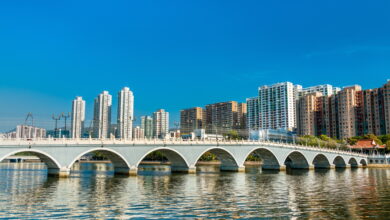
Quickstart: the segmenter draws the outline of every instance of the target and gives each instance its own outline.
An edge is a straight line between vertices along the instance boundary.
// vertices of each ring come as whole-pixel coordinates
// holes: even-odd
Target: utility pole
[[[69,135],[69,132],[67,132],[67,120],[70,116],[70,113],[64,114],[66,113],[62,113],[61,116],[63,119],[64,117],[64,124],[65,122],[64,131],[66,135],[68,133]]]
[[[54,114],[52,114],[52,118],[55,122],[55,126],[54,135],[56,139],[57,135],[58,125],[58,120],[62,119],[61,118],[61,115],[60,115],[56,117],[55,118]]]

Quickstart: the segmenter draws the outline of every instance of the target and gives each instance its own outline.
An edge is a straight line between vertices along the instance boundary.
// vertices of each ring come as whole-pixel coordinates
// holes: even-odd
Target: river
[[[279,172],[264,172],[255,167],[248,169],[246,173],[218,172],[218,168],[213,166],[202,166],[197,174],[171,174],[168,167],[159,167],[145,166],[137,177],[114,176],[111,164],[77,164],[70,178],[61,179],[48,176],[43,164],[4,164],[0,164],[0,218],[7,219],[13,218],[50,219],[86,219],[93,218],[102,219],[106,218],[117,219],[179,219],[210,218],[222,219],[241,218],[267,219],[271,218],[290,219],[390,219],[390,169],[348,169],[304,171],[298,170]]]

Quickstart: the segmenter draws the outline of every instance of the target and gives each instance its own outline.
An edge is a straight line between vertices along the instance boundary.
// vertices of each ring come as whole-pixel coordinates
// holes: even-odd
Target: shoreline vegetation
[[[375,141],[378,145],[386,145],[386,152],[390,152],[390,134],[383,135],[379,136],[377,136],[373,134],[368,134],[366,135],[353,137],[342,140],[337,139],[329,137],[326,135],[315,136],[307,135],[297,137],[296,142],[297,144],[316,147],[330,148],[332,149],[349,150],[349,146],[355,145],[357,141],[365,139],[371,139]]]

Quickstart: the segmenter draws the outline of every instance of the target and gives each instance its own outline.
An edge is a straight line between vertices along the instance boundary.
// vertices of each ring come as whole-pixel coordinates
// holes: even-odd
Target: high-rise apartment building
[[[259,99],[258,97],[254,97],[252,98],[248,98],[246,99],[247,109],[247,128],[250,130],[257,130],[260,128],[259,121]]]
[[[385,105],[384,92],[384,88],[377,88],[373,89],[363,90],[364,106],[364,133],[367,134],[383,135],[386,134],[386,123],[384,111]]]
[[[85,101],[81,98],[83,97],[75,97],[77,98],[73,100],[72,105],[71,125],[71,137],[74,138],[81,138],[83,134],[84,129],[85,113]]]
[[[135,126],[137,127],[133,128],[133,138],[136,139],[143,139],[145,137],[144,133],[144,129],[143,129],[139,126]]]
[[[163,109],[160,109],[153,113],[153,133],[154,137],[159,138],[165,138],[169,131],[169,113],[167,112]]]
[[[148,139],[154,138],[153,137],[153,118],[149,116],[142,116],[141,119],[141,127],[144,131],[144,137]]]
[[[45,138],[46,136],[46,129],[33,126],[25,125],[18,125],[15,131],[11,133],[10,137],[13,138],[33,139],[38,138]]]
[[[290,82],[285,82],[272,85],[267,85],[259,87],[259,129],[278,129],[293,130],[296,126],[296,100],[298,99],[299,93],[303,88],[299,85],[295,85]]]
[[[300,93],[301,96],[307,94],[313,93],[316,92],[320,92],[325,96],[329,96],[334,94],[341,90],[337,87],[332,87],[334,86],[327,84],[323,84],[325,85],[310,86],[312,87],[303,88],[301,92]]]
[[[208,133],[213,133],[222,134],[227,133],[232,130],[237,130],[242,132],[242,134],[246,134],[246,121],[247,107],[246,103],[238,103],[235,101],[230,101],[228,102],[224,102],[206,105],[205,110],[206,111],[205,115],[206,123],[205,128]]]
[[[312,135],[316,136],[321,134],[321,126],[320,115],[322,111],[322,96],[323,96],[321,92],[313,92],[307,94],[300,98],[297,102],[297,133],[303,135]]]
[[[382,135],[390,133],[390,131],[386,126],[390,120],[389,113],[385,111],[389,111],[389,81],[383,87],[374,89],[362,90],[360,86],[350,86],[344,88],[336,94],[329,96],[322,96],[311,94],[307,94],[299,99],[298,104],[298,135],[319,135],[324,134],[336,138],[341,139],[368,134]]]
[[[94,107],[93,130],[93,134],[94,138],[106,138],[110,137],[111,113],[112,100],[112,96],[107,92],[109,91],[104,91],[96,97],[94,101]]]
[[[385,124],[386,134],[389,134],[390,132],[390,80],[388,80],[386,84],[382,87],[383,89],[383,102],[384,107],[383,111],[384,111]]]
[[[134,97],[132,92],[128,87],[124,87],[118,94],[118,100],[117,121],[117,129],[118,137],[124,139],[130,139],[132,138],[132,134],[134,111]]]
[[[338,123],[339,131],[339,138],[342,139],[355,136],[359,136],[363,134],[363,92],[360,86],[356,85],[355,86],[351,86],[343,88],[337,95],[338,105],[338,112],[337,110],[338,115],[339,125]]]
[[[197,129],[201,129],[204,128],[205,124],[205,111],[200,107],[196,107],[192,108],[181,110],[180,115],[180,130],[181,134],[188,134],[192,132]]]

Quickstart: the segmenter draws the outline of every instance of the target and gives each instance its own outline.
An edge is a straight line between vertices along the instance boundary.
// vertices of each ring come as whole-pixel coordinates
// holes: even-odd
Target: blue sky
[[[51,114],[70,111],[72,98],[82,95],[87,102],[87,119],[92,118],[92,105],[94,97],[105,89],[111,92],[116,103],[117,92],[124,86],[129,86],[135,95],[135,112],[137,116],[149,114],[159,108],[164,108],[171,113],[172,121],[179,121],[179,109],[228,100],[245,101],[246,97],[256,96],[258,86],[283,81],[290,81],[307,86],[327,83],[338,86],[359,84],[366,88],[380,87],[390,76],[390,1],[385,0],[371,1],[348,0],[342,1],[331,0],[327,1],[293,1],[283,0],[267,1],[255,0],[251,1],[209,0],[184,1],[180,0],[164,1],[155,0],[127,1],[0,1],[0,131],[8,130],[23,122],[27,112],[33,112],[38,124],[52,128],[54,123],[50,119]]]

